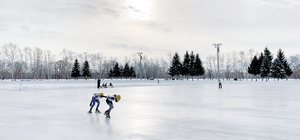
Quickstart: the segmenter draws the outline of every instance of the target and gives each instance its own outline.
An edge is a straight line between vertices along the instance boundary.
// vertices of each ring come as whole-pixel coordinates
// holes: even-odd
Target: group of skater
[[[92,113],[92,110],[96,103],[97,103],[96,110],[95,108],[95,113],[101,113],[99,109],[100,103],[100,98],[106,98],[106,103],[108,104],[109,108],[109,109],[105,111],[104,115],[108,118],[110,118],[110,113],[113,108],[114,108],[113,103],[113,101],[118,102],[121,98],[121,96],[119,95],[113,94],[115,95],[110,96],[106,96],[102,93],[94,93],[92,97],[92,99],[90,103],[90,111],[89,109],[88,113]]]
[[[107,88],[108,87],[107,83],[103,83],[101,87],[100,83],[101,81],[99,78],[97,81],[97,86],[98,90],[100,88]],[[114,88],[113,84],[111,83],[110,82],[109,87]]]
[[[103,88],[107,88],[108,87],[106,82],[105,85],[103,82],[102,87]],[[109,87],[114,88],[113,84],[111,83],[110,82]]]

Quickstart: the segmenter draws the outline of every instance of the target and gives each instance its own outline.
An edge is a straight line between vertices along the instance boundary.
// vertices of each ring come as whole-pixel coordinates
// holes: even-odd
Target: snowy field
[[[273,79],[268,82],[262,81],[223,81],[223,89],[218,89],[217,81],[204,80],[194,81],[173,81],[155,80],[151,81],[129,80],[105,80],[100,82],[113,83],[115,88],[96,89],[96,80],[78,80],[22,81],[14,81],[8,80],[0,81],[0,140],[7,140],[77,140],[95,139],[104,140],[182,140],[190,139],[197,140],[201,139],[206,140],[293,140],[300,139],[300,95],[299,91],[300,85],[300,80],[290,80],[274,81]],[[114,103],[114,108],[111,113],[111,118],[107,119],[103,114],[95,114],[95,107],[92,114],[87,114],[91,98],[94,92],[102,92],[106,95],[120,94],[122,98],[119,103]],[[99,111],[103,112],[109,107],[102,98]]]

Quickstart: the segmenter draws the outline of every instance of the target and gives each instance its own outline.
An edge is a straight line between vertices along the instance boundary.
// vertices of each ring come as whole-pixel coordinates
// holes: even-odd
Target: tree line
[[[75,78],[76,79],[77,79],[82,76],[83,77],[87,80],[87,79],[91,77],[90,67],[88,62],[86,59],[85,61],[83,65],[84,65],[82,69],[82,75],[80,69],[80,64],[78,63],[78,59],[75,59],[74,65],[72,69],[71,77]]]
[[[113,69],[110,69],[110,70],[109,74],[108,74],[110,78],[126,78],[131,78],[136,76],[134,68],[131,66],[130,68],[127,62],[124,67],[123,69],[122,65],[120,68],[119,65],[116,61],[116,63]],[[77,79],[82,76],[82,78],[83,76],[86,80],[92,76],[91,74],[90,65],[89,67],[89,63],[86,59],[83,65],[84,65],[81,72],[80,69],[80,64],[78,63],[78,59],[75,59],[75,61],[72,70],[71,77]]]
[[[121,66],[120,68],[118,63],[116,63],[113,69],[110,70],[109,77],[112,78],[126,78],[124,79],[136,77],[136,74],[134,69],[131,65],[130,68],[128,63],[126,63],[124,67]]]
[[[106,78],[133,78],[135,75],[135,78],[139,77],[146,78],[168,78],[167,69],[169,63],[162,57],[153,59],[148,57],[144,55],[140,66],[140,58],[136,55],[132,55],[132,57],[125,57],[124,62],[124,66],[113,57],[106,58],[102,53],[95,53],[89,54],[87,53],[79,54],[70,50],[64,49],[62,51],[59,55],[52,54],[50,50],[43,50],[39,47],[29,47],[19,48],[16,44],[12,43],[8,43],[0,47],[0,79],[67,79],[76,78],[74,79],[83,78],[103,79]],[[85,67],[88,66],[90,71],[79,67],[81,65],[75,66],[75,59],[77,59],[76,63],[81,64]],[[74,67],[78,70],[77,75]],[[55,59],[58,57],[62,58],[58,60]],[[140,69],[141,67],[142,71],[136,71]]]
[[[0,47],[0,79],[56,79],[89,78],[97,79],[130,77],[121,75],[121,69],[125,69],[127,63],[130,69],[133,69],[135,73],[135,78],[151,79],[160,78],[168,79],[173,77],[178,79],[184,77],[187,79],[197,76],[198,78],[211,79],[217,78],[217,61],[216,54],[208,55],[204,61],[201,60],[198,54],[190,53],[187,51],[182,60],[180,58],[178,52],[173,55],[170,53],[160,58],[150,58],[145,54],[141,57],[134,53],[131,57],[125,57],[123,63],[112,57],[107,57],[100,53],[94,53],[90,54],[86,53],[77,53],[70,50],[64,49],[58,54],[54,54],[49,50],[44,50],[39,47],[20,47],[13,43],[7,43]],[[258,60],[261,53],[249,48],[249,51],[238,51],[234,50],[226,53],[220,53],[220,78],[229,80],[234,78],[243,79],[252,78],[252,72],[248,73],[248,69],[255,55]],[[300,55],[294,55],[285,60],[289,65],[293,73],[289,76],[285,70],[285,77],[300,79]],[[83,76],[83,69],[79,69],[81,76],[75,78],[72,76],[75,59],[84,66],[85,61],[87,61],[89,65],[90,75]],[[263,73],[256,74],[255,78],[280,77],[280,72],[278,77],[271,74],[272,70],[270,66],[270,72],[265,77]],[[276,67],[280,67],[277,60],[273,67],[273,74],[278,69],[274,69],[276,63]],[[265,63],[265,66],[269,66],[270,63]],[[203,68],[198,68],[200,63]],[[117,63],[119,68],[115,68]]]
[[[266,80],[266,82],[269,78],[270,77],[277,78],[278,80],[281,79],[286,78],[292,75],[293,71],[287,61],[285,57],[284,53],[280,48],[277,54],[277,58],[276,58],[273,60],[273,57],[271,53],[268,49],[269,48],[265,48],[264,53],[261,53],[260,56],[254,56],[249,67],[248,68],[248,73],[253,75],[257,77],[259,74],[263,80],[264,77]]]
[[[200,76],[204,75],[205,71],[204,67],[202,66],[202,62],[199,56],[199,54],[194,55],[193,52],[193,51],[189,54],[187,50],[186,53],[182,62],[181,62],[179,54],[176,52],[174,56],[170,67],[168,71],[168,73],[172,78],[175,76],[177,76],[177,80],[180,75],[181,75],[185,76],[187,79],[188,81],[188,76],[192,76],[192,81],[194,76]]]

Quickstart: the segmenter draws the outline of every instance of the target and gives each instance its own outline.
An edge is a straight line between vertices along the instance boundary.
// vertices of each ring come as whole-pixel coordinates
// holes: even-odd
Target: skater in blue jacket
[[[90,103],[90,107],[91,105],[89,112],[87,113],[92,113],[92,110],[95,104],[95,102],[97,102],[97,106],[95,112],[98,113],[102,113],[98,110],[100,103],[99,99],[102,98],[103,94],[104,93],[94,93],[92,99]]]
[[[110,113],[113,108],[114,108],[113,103],[113,101],[118,102],[121,98],[121,96],[120,95],[116,95],[116,94],[112,96],[101,96],[108,99],[106,99],[106,103],[109,105],[109,109],[105,111],[104,115],[106,115],[106,117],[110,118]]]

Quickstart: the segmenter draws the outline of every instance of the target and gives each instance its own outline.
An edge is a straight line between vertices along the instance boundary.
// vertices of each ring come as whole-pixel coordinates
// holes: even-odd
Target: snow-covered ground
[[[223,81],[223,89],[218,89],[217,81],[204,80],[186,81],[169,81],[159,80],[148,81],[140,80],[105,80],[100,82],[113,83],[116,88],[96,89],[96,80],[83,80],[17,81],[5,80],[0,82],[0,140],[20,139],[29,140],[44,140],[61,139],[80,140],[84,139],[135,140],[195,139],[214,140],[250,139],[257,140],[291,140],[300,139],[300,95],[299,91],[300,85],[300,80],[264,81]],[[104,115],[95,113],[87,114],[93,92],[102,92],[106,95],[120,94],[122,98],[115,106],[111,113],[111,118],[107,119]],[[104,112],[108,107],[105,100],[101,98],[100,111]]]

